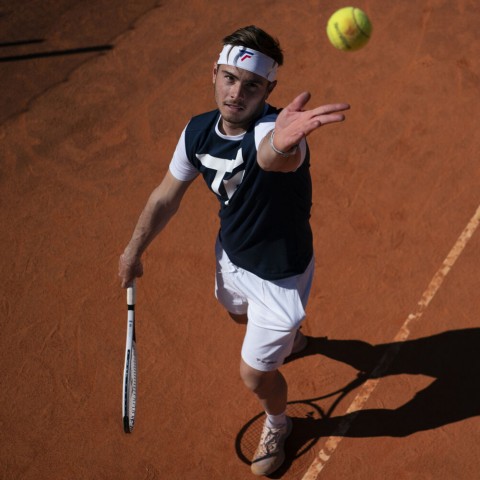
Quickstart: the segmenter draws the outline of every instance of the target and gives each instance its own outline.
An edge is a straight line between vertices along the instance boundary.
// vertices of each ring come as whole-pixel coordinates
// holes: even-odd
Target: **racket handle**
[[[133,306],[136,302],[136,287],[135,280],[132,285],[132,286],[127,288],[127,305]]]

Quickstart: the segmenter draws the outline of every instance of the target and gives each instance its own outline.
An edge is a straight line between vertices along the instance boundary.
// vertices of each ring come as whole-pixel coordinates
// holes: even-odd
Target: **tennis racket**
[[[130,433],[133,431],[135,420],[136,404],[137,382],[137,358],[136,349],[135,326],[135,317],[136,287],[134,282],[132,286],[127,288],[127,305],[128,311],[125,356],[123,379],[122,406],[123,423],[124,433]]]

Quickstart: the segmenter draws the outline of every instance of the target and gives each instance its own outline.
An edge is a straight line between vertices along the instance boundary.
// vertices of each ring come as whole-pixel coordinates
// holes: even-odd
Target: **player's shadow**
[[[402,437],[421,431],[437,428],[450,423],[466,419],[480,414],[480,388],[478,381],[480,374],[480,364],[478,357],[480,342],[480,327],[471,329],[453,330],[427,337],[402,342],[374,345],[358,340],[333,340],[326,338],[311,338],[308,346],[303,355],[321,354],[350,365],[369,378],[379,378],[394,375],[404,374],[429,376],[435,379],[425,388],[417,392],[413,398],[403,405],[395,409],[367,409],[349,415],[356,417],[345,436],[360,437],[389,436]],[[332,430],[339,421],[347,419],[348,415],[341,417],[332,417],[319,423],[326,423]]]
[[[407,341],[375,345],[359,340],[340,340],[310,337],[307,349],[287,361],[293,361],[301,357],[320,354],[349,365],[358,370],[358,378],[353,380],[349,387],[351,392],[369,378],[381,378],[394,375],[420,375],[432,377],[432,382],[425,388],[417,392],[409,401],[397,408],[391,409],[386,408],[366,409],[344,415],[335,416],[336,404],[319,418],[310,417],[294,418],[294,431],[287,444],[287,458],[284,466],[271,477],[280,478],[290,467],[304,446],[330,435],[353,437],[376,437],[381,436],[404,437],[417,432],[436,428],[476,416],[480,414],[480,388],[477,381],[480,376],[480,363],[477,358],[480,342],[480,327],[460,330],[453,330],[427,337]]]

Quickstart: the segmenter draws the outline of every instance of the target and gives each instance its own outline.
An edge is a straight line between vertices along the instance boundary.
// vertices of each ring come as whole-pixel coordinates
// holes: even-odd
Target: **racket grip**
[[[135,305],[136,301],[136,287],[135,280],[132,285],[132,286],[127,288],[127,305]]]

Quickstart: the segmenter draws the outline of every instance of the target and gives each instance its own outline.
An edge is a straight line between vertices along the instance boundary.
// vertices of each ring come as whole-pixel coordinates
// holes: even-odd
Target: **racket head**
[[[287,403],[287,415],[292,418],[294,426],[292,434],[289,438],[289,447],[287,453],[286,464],[289,464],[303,456],[312,449],[317,442],[320,436],[315,433],[315,428],[320,420],[324,417],[324,413],[321,407],[312,402],[306,400],[304,401],[292,401]],[[242,462],[249,465],[257,447],[266,417],[264,412],[261,412],[249,420],[240,430],[235,440],[235,448],[237,455]]]

